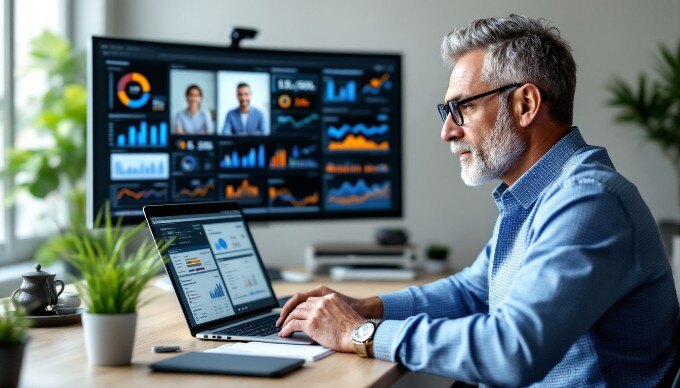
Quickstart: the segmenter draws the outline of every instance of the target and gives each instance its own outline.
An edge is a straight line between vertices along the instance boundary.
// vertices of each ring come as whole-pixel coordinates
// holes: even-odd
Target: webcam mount
[[[233,27],[231,34],[231,49],[239,49],[241,41],[245,39],[254,39],[259,31],[253,28],[237,27]]]

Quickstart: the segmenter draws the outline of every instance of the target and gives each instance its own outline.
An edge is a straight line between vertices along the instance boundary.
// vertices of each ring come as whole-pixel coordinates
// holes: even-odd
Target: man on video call
[[[251,91],[250,86],[246,83],[242,82],[237,85],[237,98],[240,106],[231,110],[227,113],[221,134],[224,135],[265,135],[265,121],[263,112],[251,105]]]
[[[461,163],[463,181],[472,187],[497,178],[501,181],[492,195],[500,211],[492,236],[473,264],[458,274],[425,285],[365,299],[354,299],[322,286],[297,294],[284,306],[278,323],[283,337],[302,331],[328,348],[401,363],[410,369],[447,376],[464,381],[493,385],[523,386],[535,383],[545,386],[654,386],[674,375],[677,349],[674,336],[678,322],[679,309],[670,267],[654,219],[635,186],[616,171],[604,148],[587,145],[578,127],[572,125],[577,68],[568,43],[561,38],[558,31],[543,21],[515,15],[502,18],[483,19],[448,34],[442,42],[443,60],[453,67],[443,104],[437,107],[444,123],[440,135]]]

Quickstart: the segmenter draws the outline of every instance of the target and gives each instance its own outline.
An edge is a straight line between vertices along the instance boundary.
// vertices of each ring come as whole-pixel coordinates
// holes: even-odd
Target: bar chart
[[[118,148],[165,148],[168,144],[168,125],[166,121],[152,122],[145,120],[140,121],[124,120],[126,121],[115,122],[111,123],[111,128],[114,141],[112,145]]]

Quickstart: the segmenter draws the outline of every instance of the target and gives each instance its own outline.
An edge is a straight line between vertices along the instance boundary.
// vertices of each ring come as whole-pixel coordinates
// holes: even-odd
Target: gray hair
[[[541,19],[532,19],[525,16],[511,14],[504,18],[492,18],[475,20],[468,27],[453,30],[443,38],[441,49],[444,62],[453,67],[458,59],[466,53],[478,49],[486,49],[481,79],[495,88],[511,83],[526,82],[536,85],[540,91],[542,97],[548,104],[550,114],[556,121],[572,125],[576,75],[576,65],[571,53],[570,45],[560,37],[559,31]]]

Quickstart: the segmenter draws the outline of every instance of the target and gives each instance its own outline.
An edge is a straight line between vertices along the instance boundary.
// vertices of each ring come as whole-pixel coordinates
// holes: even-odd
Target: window
[[[34,122],[40,108],[42,97],[47,90],[45,73],[30,70],[32,62],[30,51],[31,41],[47,30],[62,36],[66,34],[65,0],[21,0],[15,2],[15,104],[15,146],[21,149],[32,148],[50,145],[51,137],[34,128]],[[15,208],[15,232],[18,239],[44,236],[57,230],[64,223],[66,206],[59,196],[49,196],[44,200],[38,200],[27,194],[23,194],[17,197]]]
[[[3,136],[0,140],[0,166],[4,166],[5,158],[4,149],[12,146],[20,149],[40,147],[48,144],[51,138],[35,128],[34,124],[40,105],[41,97],[47,89],[46,77],[39,72],[31,71],[30,42],[46,30],[65,36],[68,30],[68,0],[0,0],[2,4],[2,38],[0,43],[4,58],[0,66],[2,77],[0,81],[0,96],[2,107],[0,124]],[[0,263],[20,260],[28,257],[35,248],[38,240],[57,230],[59,222],[65,219],[65,205],[58,196],[44,200],[37,200],[28,194],[21,194],[11,205],[3,205],[0,214]],[[9,179],[4,179],[0,197],[4,204],[5,197],[12,189],[13,182]]]

